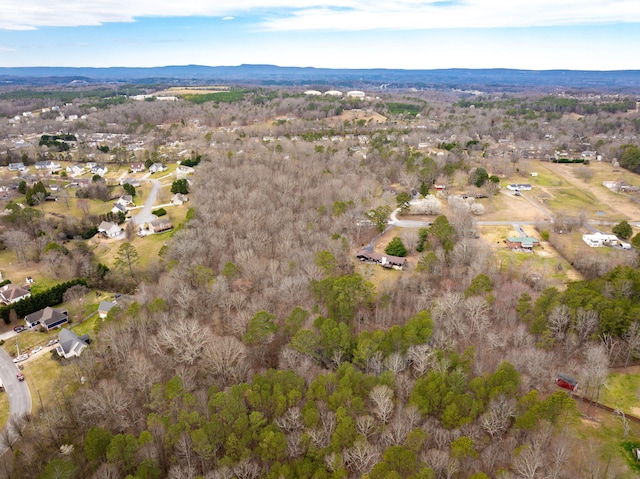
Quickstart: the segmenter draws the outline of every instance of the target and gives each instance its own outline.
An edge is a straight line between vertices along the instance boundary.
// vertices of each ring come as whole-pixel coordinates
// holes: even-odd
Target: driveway
[[[31,411],[32,403],[30,392],[26,381],[20,382],[16,376],[18,370],[11,357],[0,347],[0,378],[6,390],[0,394],[7,394],[9,399],[9,422],[13,418],[18,418]],[[2,455],[9,449],[4,445],[0,445],[0,455]],[[17,433],[10,430],[10,438],[15,440]]]
[[[154,215],[151,212],[155,203],[159,190],[161,186],[160,181],[155,179],[151,181],[152,187],[150,192],[145,202],[141,212],[134,216],[133,219],[136,226],[153,221],[158,217]]]

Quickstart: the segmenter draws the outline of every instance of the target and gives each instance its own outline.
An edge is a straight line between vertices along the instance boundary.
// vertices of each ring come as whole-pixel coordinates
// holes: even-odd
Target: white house
[[[151,173],[162,172],[167,170],[167,166],[161,163],[155,163],[150,166],[149,171]]]
[[[180,193],[177,193],[171,196],[171,204],[179,206],[183,204],[188,201],[188,197],[187,196]]]
[[[47,162],[46,160],[46,168],[50,170],[52,171],[50,172],[56,172],[61,170],[61,164],[56,162],[52,160],[48,160]]]
[[[16,163],[10,163],[8,166],[8,170],[11,171],[24,171],[26,170],[26,166],[22,162],[18,162]]]
[[[98,227],[98,232],[102,234],[108,238],[113,238],[119,235],[122,230],[119,225],[111,222],[103,221]]]
[[[83,350],[89,345],[90,341],[89,336],[85,334],[86,335],[79,336],[74,332],[65,328],[59,332],[59,341],[56,347],[56,351],[61,357],[68,358],[80,356]]]
[[[109,312],[116,304],[117,303],[106,301],[101,301],[98,308],[98,312],[99,316],[101,319],[105,319],[107,316]]]
[[[196,170],[192,167],[181,165],[179,165],[176,170],[176,177],[179,179],[185,179],[189,174],[193,174]]]
[[[1,287],[0,288],[0,300],[6,304],[10,304],[14,303],[31,296],[31,292],[28,290],[19,286],[10,283]]]
[[[67,166],[66,169],[67,173],[68,173],[73,176],[83,174],[86,168],[82,165],[74,164],[76,165]]]
[[[618,244],[618,240],[617,236],[610,234],[606,234],[597,232],[592,234],[583,234],[582,238],[585,243],[591,247],[614,246]]]
[[[108,169],[106,166],[102,165],[97,165],[91,168],[91,174],[96,175],[100,175],[98,176],[102,177],[107,173]]]
[[[116,202],[126,207],[134,205],[133,204],[133,199],[132,195],[127,194],[123,194]]]

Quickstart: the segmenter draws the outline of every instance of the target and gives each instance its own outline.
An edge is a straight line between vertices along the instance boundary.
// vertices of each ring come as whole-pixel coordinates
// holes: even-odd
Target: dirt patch
[[[485,206],[485,214],[475,218],[479,221],[541,221],[546,219],[545,214],[521,196],[516,196],[509,192],[504,192],[489,199],[477,201]]]
[[[343,111],[341,115],[327,118],[326,120],[327,122],[336,124],[341,123],[345,121],[357,121],[362,120],[366,122],[370,121],[374,123],[384,123],[388,120],[386,117],[374,111],[357,109],[347,110]]]

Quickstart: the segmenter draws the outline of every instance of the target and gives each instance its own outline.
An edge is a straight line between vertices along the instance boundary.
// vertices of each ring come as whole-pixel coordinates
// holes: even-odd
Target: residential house
[[[128,208],[120,203],[116,202],[113,207],[111,211],[113,213],[122,213],[126,215],[128,212]]]
[[[38,161],[40,162],[36,162],[35,167],[37,170],[46,169],[47,169],[47,162],[45,161]]]
[[[140,162],[135,162],[137,163],[133,163],[130,168],[131,172],[134,173],[141,172],[145,170],[145,166],[144,163]]]
[[[141,184],[139,180],[134,178],[125,178],[120,181],[120,185],[129,184],[135,188],[141,187],[140,186]]]
[[[108,169],[106,166],[102,165],[97,165],[93,167],[92,167],[90,171],[92,175],[98,175],[102,177],[107,173]]]
[[[178,179],[182,179],[186,178],[189,174],[193,174],[196,170],[192,167],[187,166],[179,165],[176,170],[176,176]]]
[[[90,343],[90,339],[87,334],[79,336],[70,329],[64,328],[60,332],[58,337],[59,341],[56,347],[57,354],[65,358],[78,357],[82,352]]]
[[[401,270],[405,268],[408,264],[407,258],[388,255],[370,252],[362,250],[357,253],[356,257],[363,262],[378,264],[386,268]]]
[[[28,327],[30,328],[34,326],[39,325],[48,331],[62,326],[63,324],[68,323],[68,310],[56,309],[48,306],[43,309],[30,314],[25,317],[25,321]]]
[[[75,164],[76,165],[67,166],[66,168],[66,172],[71,175],[74,176],[83,174],[85,172],[85,168],[83,165]]]
[[[505,241],[507,245],[510,249],[518,249],[533,250],[534,247],[539,245],[540,243],[538,239],[533,237],[507,237]]]
[[[149,223],[149,228],[152,233],[159,233],[167,231],[173,228],[173,227],[169,219],[161,218],[156,220]]]
[[[113,238],[117,236],[121,233],[122,229],[120,226],[112,222],[102,221],[98,227],[98,232],[102,234],[108,238]]]
[[[52,160],[49,160],[45,162],[46,168],[50,170],[52,172],[56,172],[61,170],[62,168],[60,163],[56,163],[56,162]]]
[[[179,206],[183,204],[188,201],[188,197],[185,195],[181,193],[177,193],[171,196],[171,204]]]
[[[591,234],[583,234],[582,238],[585,243],[591,247],[614,246],[618,244],[618,240],[617,236],[610,234],[606,234],[599,232]]]
[[[127,194],[123,194],[116,202],[126,207],[133,206],[134,204],[132,195]]]
[[[17,162],[15,163],[10,163],[8,166],[8,170],[11,171],[24,171],[26,170],[26,166],[21,162]]]
[[[103,301],[101,301],[98,307],[98,313],[100,318],[105,319],[108,314],[108,313],[116,304],[115,302]]]
[[[162,172],[167,170],[167,166],[161,163],[155,163],[150,166],[149,171],[151,173]]]
[[[12,304],[27,298],[31,296],[31,292],[27,289],[10,283],[1,287],[0,288],[0,300],[5,304]]]

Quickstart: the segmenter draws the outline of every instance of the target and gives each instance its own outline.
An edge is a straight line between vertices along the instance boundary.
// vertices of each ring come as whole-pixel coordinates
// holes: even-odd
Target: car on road
[[[16,363],[27,360],[29,357],[30,356],[26,353],[24,354],[22,354],[13,359],[13,362]]]
[[[26,330],[27,329],[23,326],[19,325],[20,326],[16,326],[13,328],[16,333],[20,333]]]
[[[43,346],[38,346],[34,348],[31,353],[33,355],[42,350],[43,348]]]
[[[19,372],[16,374],[18,381],[22,381],[21,382],[25,380],[25,378],[23,374]]]
[[[59,342],[59,340],[57,339],[53,339],[51,340],[46,343],[46,347],[52,346],[53,345]]]

